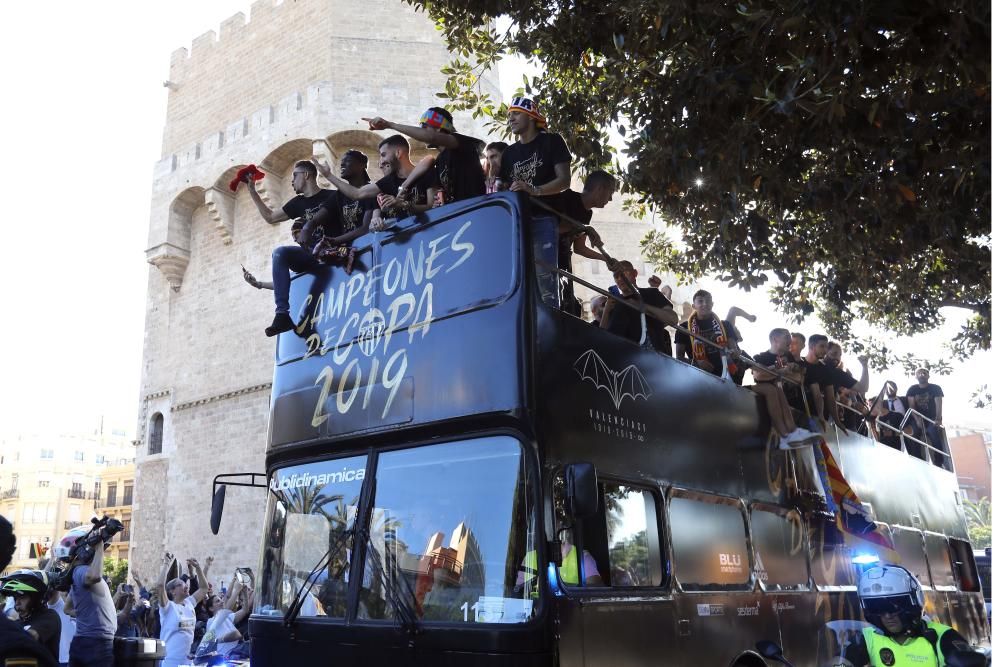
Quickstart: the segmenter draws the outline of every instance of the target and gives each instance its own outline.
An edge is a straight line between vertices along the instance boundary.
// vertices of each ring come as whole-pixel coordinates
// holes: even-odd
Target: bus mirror
[[[588,463],[568,464],[565,469],[567,512],[572,518],[579,518],[595,514],[598,510],[598,490],[596,470],[593,464]]]
[[[226,484],[218,485],[213,495],[211,512],[210,525],[213,535],[217,535],[219,531],[224,506],[226,491]]]

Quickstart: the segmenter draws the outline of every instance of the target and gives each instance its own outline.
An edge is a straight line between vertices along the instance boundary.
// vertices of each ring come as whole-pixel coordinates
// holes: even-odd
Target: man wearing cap
[[[565,141],[560,134],[546,132],[547,121],[531,98],[516,96],[508,108],[508,121],[511,132],[518,137],[518,141],[507,147],[502,157],[500,179],[508,189],[515,192],[522,191],[538,198],[549,207],[561,211],[561,199],[559,195],[570,186],[570,165],[571,157]]]
[[[380,117],[364,118],[374,130],[393,130],[425,143],[431,148],[440,149],[438,155],[425,157],[413,170],[399,188],[404,193],[433,168],[436,176],[436,183],[442,190],[442,199],[445,204],[486,194],[486,186],[480,160],[483,143],[479,139],[456,133],[451,113],[441,107],[433,107],[426,110],[419,120],[419,127],[405,125],[393,122]]]

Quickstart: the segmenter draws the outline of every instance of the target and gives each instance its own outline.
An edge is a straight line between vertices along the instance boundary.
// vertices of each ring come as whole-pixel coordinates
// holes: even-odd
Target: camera
[[[95,518],[91,519],[93,525],[86,534],[78,538],[69,551],[69,562],[62,570],[50,576],[54,589],[61,591],[68,591],[72,584],[72,571],[75,566],[90,564],[95,554],[98,545],[105,549],[109,544],[112,537],[124,529],[123,523],[116,519],[106,516],[100,519]]]

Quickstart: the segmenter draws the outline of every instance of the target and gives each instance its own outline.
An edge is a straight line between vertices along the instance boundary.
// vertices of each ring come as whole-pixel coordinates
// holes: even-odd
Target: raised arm
[[[193,559],[190,562],[194,569],[199,581],[199,589],[192,594],[195,605],[200,602],[208,595],[208,580],[200,564],[197,560]],[[206,562],[206,568],[210,568],[213,558],[209,557]]]
[[[328,165],[313,159],[312,162],[323,176],[342,193],[353,200],[367,199],[376,197],[380,192],[378,186],[373,183],[368,183],[359,188],[352,185],[348,182],[335,175]]]
[[[268,223],[273,224],[288,220],[288,217],[282,209],[272,210],[262,199],[256,189],[256,180],[250,175],[245,181],[251,199],[257,208],[262,218]]]
[[[442,148],[458,149],[460,141],[453,135],[447,132],[441,132],[430,129],[396,123],[377,116],[370,118],[361,118],[369,124],[371,130],[393,130],[422,142]]]
[[[863,396],[866,394],[869,389],[869,379],[868,356],[859,356],[858,359],[862,366],[862,370],[861,377],[858,381],[852,388],[852,390],[857,392]]]
[[[104,545],[100,541],[95,547],[95,552],[84,578],[84,586],[91,590],[92,594],[99,596],[110,594],[105,586],[93,586],[102,580],[104,557]]]
[[[245,588],[242,590],[243,596],[240,609],[235,614],[233,620],[234,625],[239,625],[251,612],[253,605],[254,594],[253,590]],[[241,637],[230,641],[237,641],[243,637]]]
[[[237,577],[235,573],[234,573],[228,594],[224,604],[225,608],[231,611],[235,611],[239,598],[240,593],[243,588],[242,582]]]
[[[166,590],[166,579],[174,560],[173,554],[166,552],[163,558],[161,572],[157,580],[154,593],[157,597],[160,608],[166,607],[170,600]]]

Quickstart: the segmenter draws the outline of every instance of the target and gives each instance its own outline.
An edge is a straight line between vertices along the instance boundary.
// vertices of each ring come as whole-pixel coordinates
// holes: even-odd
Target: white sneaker
[[[793,439],[795,435],[794,432],[787,436],[783,436],[779,441],[778,448],[782,450],[793,450],[808,447],[811,443]]]
[[[820,437],[820,435],[799,427],[787,436],[790,443],[808,443]]]

